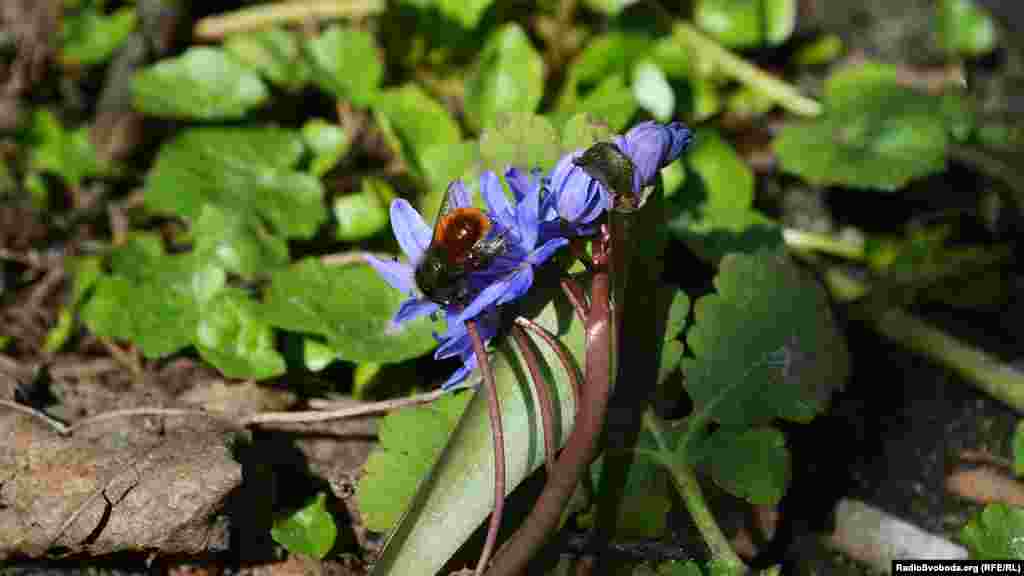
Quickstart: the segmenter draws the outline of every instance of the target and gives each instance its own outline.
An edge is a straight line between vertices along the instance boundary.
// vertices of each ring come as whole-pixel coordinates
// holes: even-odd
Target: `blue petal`
[[[364,256],[365,261],[390,285],[401,292],[407,294],[414,293],[418,291],[414,278],[414,268],[410,265],[406,263],[394,260],[384,260],[368,254]]]
[[[514,213],[513,209],[506,196],[500,181],[495,173],[491,171],[485,171],[480,178],[480,192],[494,218],[503,226],[509,229],[515,227]]]
[[[504,281],[507,286],[505,293],[500,297],[496,303],[498,305],[504,304],[520,297],[526,293],[532,285],[534,277],[533,266],[524,266]]]
[[[517,206],[516,215],[521,245],[524,250],[532,250],[537,241],[539,224],[539,209],[540,199],[539,195],[540,191],[537,185],[527,191]]]
[[[464,183],[460,180],[455,180],[450,183],[446,192],[447,198],[451,208],[462,208],[471,206],[471,199],[469,194],[465,187]]]
[[[515,167],[509,167],[504,174],[505,179],[511,190],[517,203],[521,202],[522,200],[530,190],[532,186],[531,182],[522,171]]]
[[[424,221],[418,212],[404,199],[399,198],[393,201],[390,208],[390,213],[393,231],[397,240],[410,262],[418,262],[429,245],[432,237],[432,230]]]
[[[634,179],[634,191],[638,192],[642,187],[651,184],[660,169],[677,159],[691,139],[691,132],[679,122],[663,125],[653,122],[644,122],[630,129],[624,137],[624,145],[617,140],[620,146],[632,160],[636,168]]]
[[[530,254],[526,260],[531,266],[538,266],[548,259],[560,248],[568,244],[568,239],[561,237],[557,237],[547,241],[539,248]]]
[[[495,304],[508,289],[508,284],[505,278],[492,283],[484,289],[474,298],[470,304],[455,317],[454,321],[463,322],[474,318]]]
[[[421,298],[410,298],[402,303],[393,321],[395,323],[402,323],[427,314],[433,313],[439,309],[439,305],[431,301]]]
[[[451,391],[461,388],[464,380],[472,373],[476,366],[477,362],[475,356],[470,356],[463,365],[456,370],[441,386],[442,390]]]

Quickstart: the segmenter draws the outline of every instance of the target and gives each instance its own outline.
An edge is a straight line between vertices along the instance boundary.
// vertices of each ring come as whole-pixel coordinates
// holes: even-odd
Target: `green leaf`
[[[694,19],[696,24],[726,46],[732,48],[744,48],[756,46],[763,43],[775,45],[785,42],[794,31],[796,15],[796,0],[700,0],[695,4]]]
[[[432,146],[443,144],[453,144],[462,140],[458,126],[445,108],[416,84],[407,84],[400,87],[385,90],[372,102],[375,118],[400,154],[415,169],[421,172],[425,171],[423,158],[426,151]]]
[[[474,183],[478,178],[481,163],[480,146],[476,140],[443,144],[428,147],[423,154],[423,166],[429,189],[428,195],[421,203],[419,207],[423,214],[436,214],[447,191],[448,184],[455,179],[462,179],[469,189],[472,197]]]
[[[284,519],[276,521],[271,529],[272,538],[292,553],[299,553],[319,559],[323,559],[334,545],[337,534],[337,529],[333,518],[326,508],[326,494],[320,491],[313,501]]]
[[[848,368],[846,344],[833,319],[824,289],[798,268],[780,251],[759,251],[753,255],[731,254],[722,259],[714,284],[717,292],[698,299],[694,307],[695,324],[687,333],[686,343],[695,357],[683,359],[686,388],[695,405],[691,420],[696,422],[716,421],[724,427],[741,428],[766,422],[777,417],[798,421],[808,421],[824,409],[832,391],[844,384]]]
[[[684,157],[688,172],[682,191],[672,196],[670,204],[669,231],[677,238],[685,242],[701,256],[715,262],[729,252],[753,252],[764,247],[782,246],[782,238],[779,226],[753,208],[754,190],[754,174],[731,145],[713,130],[702,129],[697,131],[693,144]]]
[[[627,83],[624,75],[616,74],[604,78],[593,90],[566,105],[560,104],[558,114],[563,122],[578,114],[584,113],[604,122],[615,132],[621,132],[636,113],[637,104],[632,90]]]
[[[615,134],[608,125],[586,113],[581,113],[574,116],[563,125],[561,136],[561,147],[564,152],[568,152],[588,148],[595,143],[602,140],[607,140]]]
[[[584,0],[586,5],[591,9],[609,16],[615,16],[621,13],[629,4],[633,3],[634,0]]]
[[[940,0],[937,4],[938,34],[941,46],[947,52],[953,55],[964,55],[972,57],[984,56],[995,49],[997,42],[997,30],[992,16],[984,6],[980,6],[973,0]]]
[[[842,38],[837,34],[824,34],[798,49],[794,55],[794,62],[800,66],[811,66],[827,64],[832,62],[839,58],[843,53],[844,47]]]
[[[1002,503],[995,503],[988,505],[961,530],[960,539],[969,549],[971,558],[986,560],[1024,560],[1024,508],[1012,506]]]
[[[639,539],[655,539],[664,537],[667,529],[667,516],[672,504],[673,490],[670,480],[661,464],[649,458],[636,458],[631,461],[622,492],[622,501],[618,507],[619,517],[615,524],[615,538],[624,540]],[[602,472],[606,457],[602,455],[591,467],[592,482],[594,486],[602,486]]]
[[[1013,450],[1014,472],[1017,476],[1024,476],[1024,420],[1020,420],[1017,425],[1013,437]]]
[[[491,125],[497,121],[499,116],[506,113],[530,113],[536,109],[543,94],[544,84],[544,61],[521,27],[515,23],[509,23],[496,30],[489,38],[477,60],[474,71],[465,81],[465,111],[468,122],[478,130]]]
[[[289,237],[310,238],[327,216],[322,200],[323,190],[320,180],[293,168],[303,154],[303,144],[300,136],[294,131],[271,127],[240,128],[200,128],[186,130],[161,148],[145,186],[145,205],[153,211],[176,214],[192,220],[199,219],[205,204],[213,204],[225,210],[257,215],[269,223],[275,233]]]
[[[436,345],[431,331],[444,332],[443,328],[425,317],[395,325],[392,321],[395,313],[407,296],[391,288],[368,265],[328,266],[315,259],[305,259],[289,268],[273,273],[271,284],[265,295],[264,314],[271,324],[287,330],[324,336],[339,358],[347,361],[390,363],[417,357],[429,351]]]
[[[383,73],[383,66],[379,58],[373,35],[368,32],[347,26],[333,25],[317,37],[307,43],[306,50],[314,72],[313,78],[319,87],[337,98],[352,101],[355,105],[364,107],[371,104],[378,90]]]
[[[467,29],[475,28],[479,22],[487,8],[494,3],[494,0],[433,0],[441,13],[460,24]]]
[[[634,68],[632,88],[634,97],[639,106],[649,111],[654,118],[661,122],[666,122],[672,119],[675,106],[675,94],[665,75],[658,65],[650,61],[643,61]]]
[[[178,351],[191,343],[195,336],[203,304],[213,298],[226,285],[226,275],[223,269],[194,253],[175,255],[154,254],[144,243],[132,242],[112,254],[112,275],[100,278],[82,310],[83,321],[97,336],[135,342],[147,358],[157,358]]]
[[[526,171],[536,168],[548,169],[554,166],[561,154],[558,132],[545,117],[527,113],[510,113],[497,118],[493,125],[480,136],[480,155],[486,168],[503,174],[506,166],[515,166]]]
[[[83,66],[91,66],[105,62],[128,37],[136,27],[136,8],[129,6],[121,7],[107,16],[97,6],[90,3],[77,11],[65,12],[61,21],[61,60],[66,63],[72,63]]]
[[[358,193],[339,196],[334,200],[334,212],[337,222],[337,238],[342,241],[353,242],[371,237],[388,227],[390,200],[397,195],[386,181],[373,177],[365,177],[362,182],[362,190]]]
[[[817,120],[789,123],[772,143],[782,169],[819,186],[832,185],[895,191],[913,180],[944,169],[948,136],[940,99],[899,85],[892,67],[863,66],[858,70],[834,75],[826,84],[825,114]]]
[[[144,113],[157,117],[205,120],[224,120],[241,118],[249,111],[262,105],[269,96],[268,90],[260,76],[231,57],[222,50],[206,47],[192,47],[179,57],[163,60],[136,73],[132,86],[134,107]]]
[[[666,341],[673,340],[680,336],[685,326],[689,314],[691,302],[689,296],[684,292],[680,290],[674,292],[669,309],[667,322],[664,337]]]
[[[716,484],[733,495],[758,505],[776,505],[784,495],[789,483],[791,472],[790,456],[782,433],[774,428],[757,428],[742,430],[720,428],[708,438],[702,440],[686,454],[692,464],[706,466]]]
[[[759,45],[763,39],[761,16],[762,2],[758,0],[698,0],[694,8],[694,21],[699,27],[725,46],[732,48],[743,48]]]
[[[270,233],[258,219],[254,219],[246,212],[226,210],[213,204],[204,204],[199,217],[193,227],[195,251],[204,257],[216,262],[226,269],[248,279],[252,279],[261,274],[286,266],[289,262],[288,246],[285,240]]]
[[[658,576],[703,576],[703,573],[697,563],[691,560],[686,562],[672,561],[666,562],[659,565],[657,571]]]
[[[297,33],[275,26],[261,30],[231,35],[224,41],[224,48],[227,53],[243,64],[257,71],[274,84],[286,90],[294,92],[300,89],[308,83],[313,72],[302,51],[302,45]]]
[[[330,123],[320,118],[312,118],[304,124],[301,131],[304,141],[314,156],[310,165],[310,171],[314,176],[321,177],[335,167],[340,160],[348,152],[351,143],[345,132],[339,125]]]
[[[47,109],[39,108],[34,111],[28,137],[32,144],[29,160],[30,170],[57,175],[69,187],[79,187],[85,178],[106,176],[111,171],[100,160],[89,136],[89,130],[86,125],[71,131],[66,130],[55,115]]]
[[[599,36],[589,43],[568,69],[568,75],[556,106],[556,122],[560,125],[578,113],[589,112],[594,118],[605,120],[614,131],[621,131],[636,112],[637,101],[627,79],[634,76],[636,66],[652,55],[656,44],[648,33],[616,32]],[[656,59],[655,63],[661,66],[661,61]]]
[[[229,378],[264,379],[284,374],[286,368],[284,358],[274,349],[275,343],[272,328],[260,317],[258,305],[239,289],[228,289],[219,293],[203,306],[201,317],[197,326],[195,344],[201,356]]]
[[[368,529],[379,532],[386,532],[395,526],[414,495],[420,479],[427,475],[449,438],[471,397],[471,392],[445,395],[433,403],[409,409],[391,411],[381,422],[378,432],[379,446],[368,458],[356,493],[363,519]]]

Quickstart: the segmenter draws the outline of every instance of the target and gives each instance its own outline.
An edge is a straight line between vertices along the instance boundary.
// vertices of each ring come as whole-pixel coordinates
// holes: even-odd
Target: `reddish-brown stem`
[[[511,333],[519,348],[530,373],[531,379],[537,396],[543,431],[545,452],[545,464],[548,475],[552,475],[555,456],[553,403],[548,383],[541,372],[538,358],[533,348],[532,342],[522,328],[517,325],[513,325]]]
[[[574,397],[574,404],[577,415],[579,413],[582,396],[582,387],[577,368],[569,350],[547,329],[533,321],[523,317],[519,317],[515,319],[519,325],[531,331],[545,342],[557,355],[569,379]]]
[[[503,512],[505,492],[505,458],[503,430],[499,402],[493,372],[475,321],[469,320],[466,324],[474,352],[481,370],[487,395],[489,415],[492,431],[492,438],[494,449],[494,468],[495,472],[494,487],[494,503],[485,543],[475,570],[477,576],[483,574],[494,548]]]
[[[571,496],[577,483],[595,456],[604,421],[610,389],[611,314],[609,302],[610,292],[610,280],[606,270],[602,269],[593,276],[591,287],[591,309],[586,321],[586,385],[574,429],[547,482],[534,507],[520,529],[497,553],[487,576],[510,576],[522,573],[531,558],[557,526],[566,502]]]
[[[573,307],[580,322],[585,323],[589,310],[589,304],[582,288],[573,278],[562,278],[560,284],[563,292]]]

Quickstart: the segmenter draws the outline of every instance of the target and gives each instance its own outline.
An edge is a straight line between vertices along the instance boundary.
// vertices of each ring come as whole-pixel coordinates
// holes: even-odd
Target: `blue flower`
[[[610,198],[609,193],[601,183],[593,179],[573,162],[585,152],[580,150],[562,157],[552,172],[548,186],[550,192],[545,196],[541,210],[545,238],[560,235],[585,235],[593,231],[592,223],[609,207]],[[612,141],[634,164],[633,192],[638,195],[644,187],[651,184],[660,169],[677,159],[692,140],[692,132],[678,121],[665,125],[650,121],[635,126],[624,135],[615,136]]]
[[[415,209],[404,198],[393,201],[390,212],[394,234],[409,262],[384,260],[368,254],[365,259],[390,285],[408,295],[396,314],[394,322],[399,323],[441,310],[445,311],[448,328],[444,335],[436,336],[440,344],[435,353],[435,359],[459,356],[464,364],[443,386],[446,390],[455,387],[471,373],[477,363],[464,322],[476,319],[482,340],[487,341],[497,333],[499,324],[498,307],[523,296],[533,284],[533,268],[543,263],[559,248],[568,242],[564,237],[552,238],[540,243],[540,221],[539,216],[541,181],[538,175],[529,178],[512,167],[504,176],[517,201],[514,207],[510,204],[497,175],[489,170],[481,176],[480,187],[495,233],[502,235],[504,250],[484,268],[470,273],[467,282],[472,298],[464,308],[458,305],[441,306],[425,297],[415,282],[415,270],[430,244],[433,232]],[[454,208],[471,206],[468,194],[461,182],[455,181],[449,188],[449,198]]]

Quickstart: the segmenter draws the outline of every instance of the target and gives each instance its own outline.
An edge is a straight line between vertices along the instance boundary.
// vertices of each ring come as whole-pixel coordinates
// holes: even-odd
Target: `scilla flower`
[[[391,205],[392,230],[409,262],[383,260],[370,255],[365,258],[391,286],[409,295],[396,314],[394,322],[399,323],[442,310],[446,313],[448,331],[437,337],[440,343],[434,358],[461,357],[464,365],[443,385],[447,389],[454,387],[468,376],[476,364],[465,325],[466,321],[477,320],[482,339],[486,340],[497,334],[498,322],[497,307],[519,298],[528,291],[533,282],[533,268],[543,263],[560,247],[568,242],[563,238],[552,238],[539,243],[540,179],[528,179],[516,169],[506,171],[506,180],[517,201],[514,207],[509,203],[497,175],[487,171],[481,176],[480,189],[488,208],[487,213],[491,229],[487,234],[500,236],[501,250],[481,268],[467,271],[463,280],[467,293],[465,302],[454,302],[443,305],[426,297],[416,282],[416,268],[426,255],[434,232],[406,200],[397,198]],[[455,181],[449,189],[449,200],[455,209],[471,206],[467,192],[461,182]]]
[[[580,150],[563,156],[552,172],[548,186],[550,192],[545,196],[541,210],[544,225],[545,237],[561,235],[584,235],[593,232],[592,222],[609,207],[609,193],[602,184],[589,176],[575,162],[584,152]],[[639,195],[644,187],[651,184],[660,169],[677,159],[692,140],[692,132],[680,123],[676,122],[664,125],[651,121],[636,125],[624,135],[615,136],[612,141],[634,164],[633,193]]]

